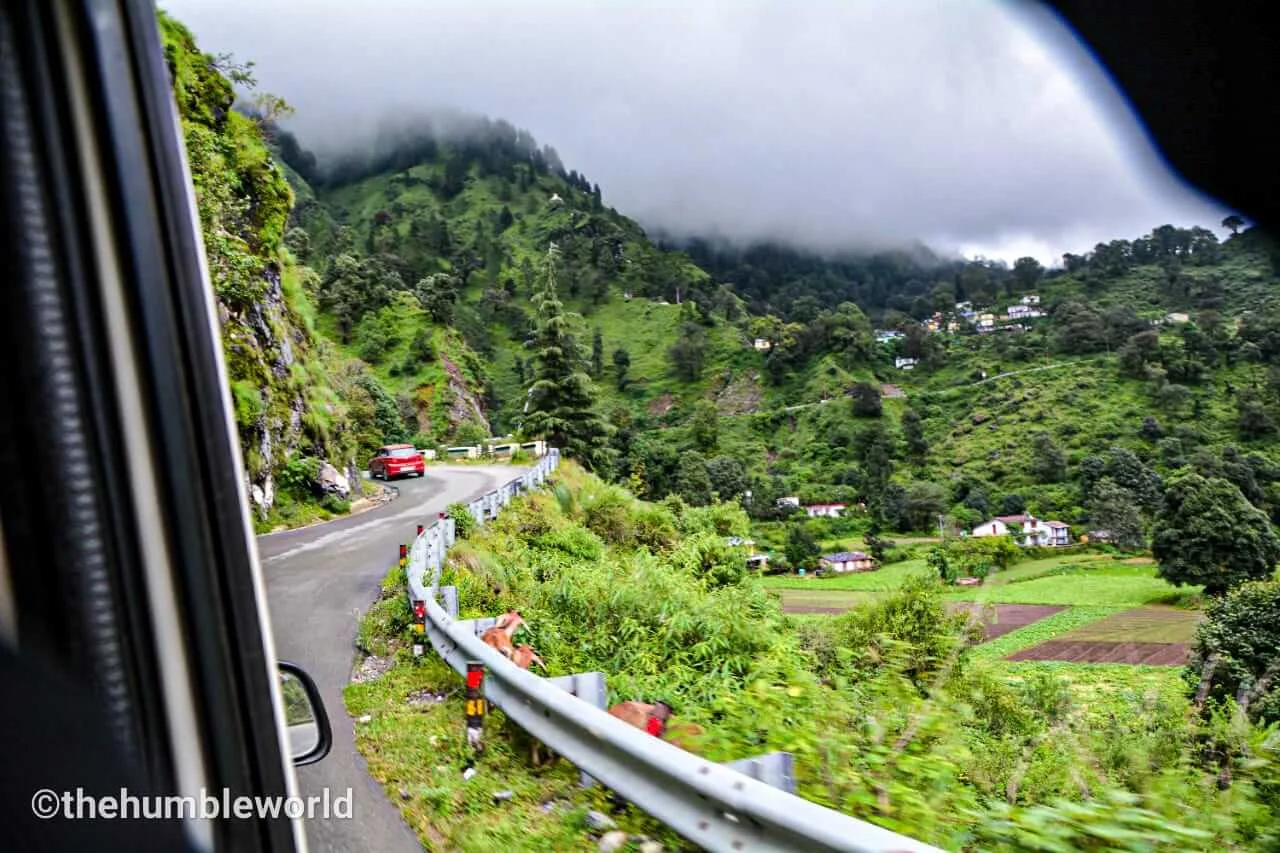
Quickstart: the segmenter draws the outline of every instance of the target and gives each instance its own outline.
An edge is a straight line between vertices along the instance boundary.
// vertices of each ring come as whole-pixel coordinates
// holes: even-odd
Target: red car
[[[425,460],[414,446],[407,444],[386,445],[379,449],[369,464],[370,475],[373,479],[380,477],[385,480],[395,477],[409,475],[423,476],[425,469]]]

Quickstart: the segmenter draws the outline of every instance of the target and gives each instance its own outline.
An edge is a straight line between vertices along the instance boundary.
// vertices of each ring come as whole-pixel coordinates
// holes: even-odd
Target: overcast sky
[[[355,140],[384,117],[456,107],[506,119],[556,148],[565,163],[601,186],[606,202],[650,227],[735,238],[782,238],[817,248],[874,248],[920,240],[938,249],[1008,259],[1031,253],[1047,264],[1106,239],[1136,237],[1165,222],[1216,227],[1226,211],[1175,184],[1110,84],[1061,26],[1040,10],[993,0],[663,0],[164,0],[160,4],[192,27],[203,49],[255,61],[260,87],[285,97],[298,110],[293,124],[303,144],[318,150]]]

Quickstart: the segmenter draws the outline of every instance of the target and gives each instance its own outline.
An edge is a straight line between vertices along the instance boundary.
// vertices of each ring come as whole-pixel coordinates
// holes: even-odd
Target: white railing
[[[457,621],[437,600],[441,569],[456,532],[453,520],[443,518],[423,530],[410,547],[407,566],[409,598],[415,614],[422,613],[419,629],[454,671],[465,674],[468,662],[482,662],[489,673],[483,682],[486,698],[504,711],[508,718],[567,760],[700,847],[710,851],[768,851],[774,853],[801,851],[842,851],[846,853],[940,853],[939,849],[811,802],[757,780],[730,767],[708,761],[643,732],[547,681],[517,667],[478,638],[472,625]],[[472,501],[467,508],[481,525],[517,495],[542,485],[559,464],[558,452],[553,448],[528,473]]]

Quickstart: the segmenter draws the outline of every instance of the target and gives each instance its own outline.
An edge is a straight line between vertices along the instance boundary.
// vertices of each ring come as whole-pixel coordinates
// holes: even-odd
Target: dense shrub
[[[1206,618],[1198,627],[1191,657],[1184,672],[1191,690],[1199,690],[1203,679],[1208,678],[1206,697],[1218,703],[1231,699],[1239,701],[1254,718],[1270,721],[1280,721],[1280,581],[1246,583],[1219,599],[1211,600],[1206,609]]]
[[[458,539],[467,539],[478,525],[466,504],[456,502],[448,505],[446,511],[447,517],[455,521],[455,534]]]
[[[740,552],[723,541],[739,511],[732,507],[687,508],[678,499],[661,506],[632,503],[628,508],[634,534],[630,542],[603,541],[584,525],[597,499],[602,508],[625,496],[603,493],[568,464],[560,471],[565,495],[535,494],[519,498],[501,517],[452,551],[445,581],[458,585],[465,616],[487,615],[518,606],[530,624],[522,638],[537,647],[554,675],[596,670],[608,673],[609,701],[667,697],[681,718],[707,728],[699,748],[709,761],[726,761],[780,749],[794,753],[800,795],[948,849],[1275,849],[1267,834],[1280,816],[1280,783],[1276,783],[1275,737],[1218,715],[1201,725],[1180,691],[1086,691],[1087,703],[1046,664],[1020,664],[1017,677],[970,658],[966,616],[947,613],[941,584],[927,574],[851,613],[821,620],[782,616],[776,600],[739,567]],[[650,553],[653,531],[664,541],[683,532],[663,553]],[[1225,767],[1232,784],[1219,788]]]

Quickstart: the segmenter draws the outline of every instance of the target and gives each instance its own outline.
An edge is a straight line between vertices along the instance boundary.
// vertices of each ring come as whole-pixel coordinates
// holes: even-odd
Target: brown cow
[[[687,722],[671,722],[672,708],[668,703],[660,700],[652,704],[635,701],[626,701],[618,703],[609,708],[610,714],[638,728],[690,752],[696,752],[697,738],[704,734],[702,727],[696,724]]]

